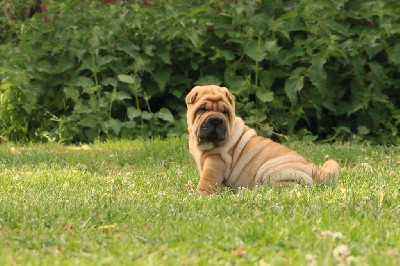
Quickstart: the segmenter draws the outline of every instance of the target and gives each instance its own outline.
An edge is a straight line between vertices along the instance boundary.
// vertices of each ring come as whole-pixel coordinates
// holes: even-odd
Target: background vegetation
[[[400,2],[395,0],[379,1],[352,0],[322,1],[304,0],[240,1],[83,1],[79,0],[57,1],[42,1],[43,11],[27,18],[28,1],[0,0],[0,131],[2,139],[23,140],[46,140],[66,142],[88,142],[109,136],[143,137],[180,135],[185,132],[185,110],[183,97],[194,84],[221,84],[230,88],[238,100],[238,113],[245,118],[247,123],[264,135],[284,134],[298,138],[347,140],[357,138],[372,138],[384,143],[396,143],[400,125]]]

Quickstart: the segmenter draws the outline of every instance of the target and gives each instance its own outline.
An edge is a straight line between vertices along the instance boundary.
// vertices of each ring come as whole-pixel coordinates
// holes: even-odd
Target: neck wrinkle
[[[242,119],[238,117],[235,117],[234,125],[233,126],[232,131],[233,133],[229,139],[225,144],[220,147],[213,149],[209,151],[205,151],[201,157],[201,168],[203,168],[205,158],[209,155],[215,154],[219,154],[224,162],[225,162],[225,167],[226,167],[224,175],[224,179],[228,178],[231,171],[232,165],[232,155],[229,154],[229,152],[237,143],[240,139],[244,132],[246,127]]]

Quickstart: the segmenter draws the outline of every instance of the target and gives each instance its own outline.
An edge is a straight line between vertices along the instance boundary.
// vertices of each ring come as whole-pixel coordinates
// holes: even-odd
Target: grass
[[[339,160],[342,167],[340,179],[333,184],[310,188],[300,186],[282,189],[265,186],[252,191],[244,190],[234,193],[227,190],[211,196],[201,197],[194,192],[198,177],[196,168],[188,153],[185,139],[144,141],[112,141],[91,145],[89,149],[64,146],[57,144],[14,146],[10,143],[0,145],[0,265],[194,265],[311,265],[316,262],[320,265],[336,265],[340,262],[332,253],[337,246],[344,245],[350,253],[346,258],[356,265],[398,265],[400,250],[400,200],[400,147],[369,146],[365,144],[318,145],[298,142],[286,144],[313,161],[321,164],[328,156]]]

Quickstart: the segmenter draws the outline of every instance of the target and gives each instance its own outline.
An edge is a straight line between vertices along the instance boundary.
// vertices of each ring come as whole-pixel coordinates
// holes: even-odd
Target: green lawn
[[[194,192],[198,177],[197,170],[187,150],[187,139],[145,141],[112,141],[91,145],[90,149],[69,147],[56,144],[14,146],[10,143],[0,145],[0,265],[100,265],[104,264],[119,265],[310,265],[337,265],[341,262],[335,257],[333,250],[342,244],[345,254],[343,260],[356,265],[399,265],[400,243],[400,148],[362,145],[319,145],[295,142],[287,145],[320,165],[328,157],[337,159],[343,168],[338,182],[320,187],[308,187],[276,188],[265,186],[252,191],[244,190],[234,193],[227,190],[211,196],[201,197]]]

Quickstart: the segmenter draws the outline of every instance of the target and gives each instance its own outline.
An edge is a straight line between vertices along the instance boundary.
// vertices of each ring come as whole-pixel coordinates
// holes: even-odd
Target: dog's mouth
[[[198,144],[202,144],[208,142],[212,142],[215,146],[219,146],[223,144],[225,141],[227,137],[227,126],[225,120],[220,117],[211,116],[206,119],[204,123],[200,126],[197,139],[198,140]]]

